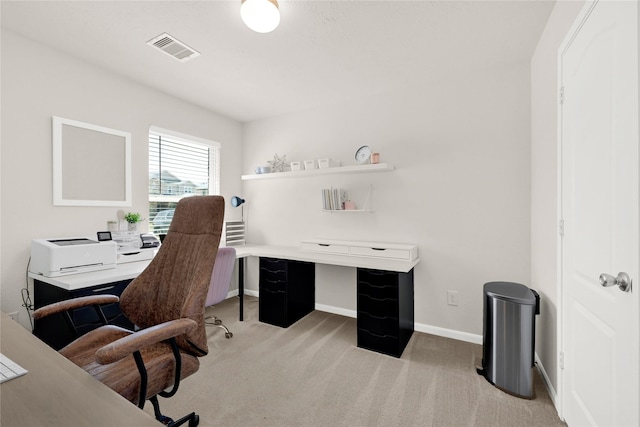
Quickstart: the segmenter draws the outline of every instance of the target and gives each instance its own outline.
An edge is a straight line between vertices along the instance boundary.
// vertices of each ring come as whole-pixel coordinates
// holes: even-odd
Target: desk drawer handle
[[[379,338],[385,339],[396,338],[396,337],[392,335],[382,334],[377,334],[366,329],[362,328],[361,328],[362,330],[367,332],[367,333],[376,337]]]
[[[384,251],[387,249],[385,248],[378,248],[372,247],[371,249],[375,251]]]
[[[392,284],[383,284],[379,285],[377,284],[373,284],[363,280],[361,280],[360,284],[365,285],[373,288],[380,289],[387,289],[394,290],[398,287]]]
[[[389,316],[377,316],[368,312],[364,311],[361,311],[361,313],[364,313],[371,317],[372,317],[378,320],[389,320],[387,319],[393,320],[397,320],[397,317]]]
[[[391,301],[397,301],[397,299],[393,298],[377,298],[367,294],[363,293],[362,292],[361,296],[378,302]]]
[[[261,270],[262,270],[266,273],[271,274],[277,274],[286,273],[286,270],[272,270],[263,267]]]
[[[332,245],[328,244],[320,244],[320,243],[317,245],[324,247],[329,247]]]
[[[109,286],[92,290],[92,292],[96,293],[99,292],[110,290],[115,288],[115,284],[114,286]]]

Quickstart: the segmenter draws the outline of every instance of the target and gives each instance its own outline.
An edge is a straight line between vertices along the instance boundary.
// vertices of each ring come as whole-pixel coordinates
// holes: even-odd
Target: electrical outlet
[[[458,306],[458,293],[459,292],[450,290],[448,291],[447,292],[447,304],[453,306]]]
[[[19,312],[10,312],[12,313],[8,313],[8,316],[12,318],[14,321],[18,322],[19,320]]]

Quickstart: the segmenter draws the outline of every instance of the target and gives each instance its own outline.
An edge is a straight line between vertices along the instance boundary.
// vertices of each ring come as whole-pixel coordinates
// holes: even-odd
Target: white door
[[[561,288],[562,319],[560,364],[561,372],[560,398],[563,416],[570,427],[590,425],[607,426],[640,426],[639,364],[639,327],[640,263],[639,244],[638,59],[638,1],[601,1],[586,6],[572,35],[565,44],[560,57],[562,97],[561,114],[561,168],[562,191],[561,214],[564,222],[562,242]],[[621,272],[627,273],[633,282],[631,291],[622,291],[615,278]],[[599,278],[604,272],[603,280],[609,287],[602,286]]]

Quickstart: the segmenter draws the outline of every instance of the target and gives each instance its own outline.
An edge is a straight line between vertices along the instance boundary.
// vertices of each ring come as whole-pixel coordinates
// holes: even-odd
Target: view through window
[[[167,233],[177,202],[182,198],[197,195],[219,194],[219,157],[220,145],[212,141],[208,141],[155,128],[151,128],[149,135],[149,232],[160,234]]]

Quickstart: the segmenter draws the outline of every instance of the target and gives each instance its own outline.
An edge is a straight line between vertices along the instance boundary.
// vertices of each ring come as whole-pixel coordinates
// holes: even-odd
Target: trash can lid
[[[528,305],[536,305],[536,299],[534,293],[526,286],[522,284],[510,282],[490,282],[484,284],[484,291],[485,295],[490,295],[497,299],[510,302]]]

